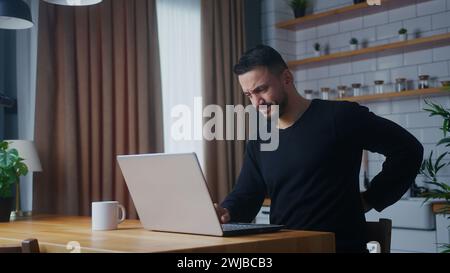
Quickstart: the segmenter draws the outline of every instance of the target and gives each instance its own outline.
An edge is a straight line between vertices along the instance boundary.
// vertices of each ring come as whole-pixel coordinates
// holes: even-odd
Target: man
[[[222,222],[249,222],[253,220],[267,195],[271,198],[271,210],[270,219],[272,224],[284,224],[290,229],[296,229],[335,232],[337,252],[366,252],[366,223],[364,213],[373,208],[380,211],[398,201],[414,181],[423,159],[423,147],[414,136],[396,124],[372,113],[367,108],[356,103],[319,100],[307,100],[297,93],[292,74],[278,52],[267,46],[258,46],[245,53],[234,68],[244,93],[256,108],[268,108],[261,113],[268,118],[273,114],[272,105],[279,105],[279,146],[277,150],[268,152],[259,150],[261,141],[249,141],[242,169],[235,187],[220,206],[215,204],[219,216]],[[382,171],[374,177],[368,190],[360,194],[359,185],[359,176],[363,149],[382,154],[386,156]]]

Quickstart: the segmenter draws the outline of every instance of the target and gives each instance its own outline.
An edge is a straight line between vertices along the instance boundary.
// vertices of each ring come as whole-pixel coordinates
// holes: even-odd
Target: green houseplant
[[[314,52],[315,56],[320,56],[321,45],[320,44],[316,42],[313,47],[314,47]]]
[[[407,29],[403,28],[401,28],[398,32],[399,36],[399,40],[402,41],[406,41],[407,39],[407,31],[408,33]]]
[[[359,42],[358,39],[357,39],[353,37],[354,38],[351,38],[349,42],[351,50],[356,50]]]
[[[19,181],[20,176],[25,176],[28,172],[28,167],[23,163],[24,159],[20,157],[17,150],[8,148],[9,143],[5,141],[0,141],[0,222],[8,222],[12,210],[13,202],[13,190]]]
[[[289,5],[293,11],[296,18],[305,16],[306,9],[308,5],[308,0],[290,0],[289,3]]]
[[[437,146],[445,146],[447,151],[445,151],[438,156],[436,160],[433,160],[433,152],[432,150],[428,158],[424,160],[421,169],[421,174],[424,175],[426,183],[434,187],[429,192],[423,193],[422,197],[425,197],[425,202],[431,199],[436,199],[445,200],[445,204],[443,208],[440,212],[446,215],[449,220],[450,218],[450,194],[450,183],[446,183],[442,181],[439,181],[438,174],[445,166],[450,166],[450,162],[445,162],[445,156],[450,154],[448,150],[450,147],[450,109],[446,109],[438,104],[425,100],[425,102],[429,108],[423,109],[431,114],[429,115],[442,117],[443,121],[443,125],[441,129],[443,132],[443,138],[438,142]],[[450,253],[450,244],[442,244],[443,252],[446,253]],[[447,91],[449,91],[447,87]]]

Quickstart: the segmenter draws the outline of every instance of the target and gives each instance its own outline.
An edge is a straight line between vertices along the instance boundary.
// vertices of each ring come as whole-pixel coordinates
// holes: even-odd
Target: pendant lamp
[[[43,0],[46,2],[59,5],[70,6],[83,6],[94,5],[99,3],[103,1],[101,0]]]
[[[0,29],[27,29],[33,27],[33,23],[29,6],[21,0],[0,0]]]

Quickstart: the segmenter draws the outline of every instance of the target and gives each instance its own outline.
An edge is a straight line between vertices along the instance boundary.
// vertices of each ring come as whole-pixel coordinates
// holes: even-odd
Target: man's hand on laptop
[[[214,203],[214,206],[215,208],[220,221],[223,224],[225,224],[229,222],[231,217],[230,216],[228,209],[222,207],[216,203]]]

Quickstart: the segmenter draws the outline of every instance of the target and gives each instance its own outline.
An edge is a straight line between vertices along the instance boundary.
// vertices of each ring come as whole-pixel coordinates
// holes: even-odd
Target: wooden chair
[[[374,241],[379,243],[380,245],[380,253],[390,253],[391,245],[392,220],[388,219],[379,219],[379,222],[367,222],[367,236],[368,242]]]
[[[0,244],[0,253],[40,253],[39,245],[37,239],[27,239],[23,241],[22,240],[21,246],[6,246],[2,247]]]

